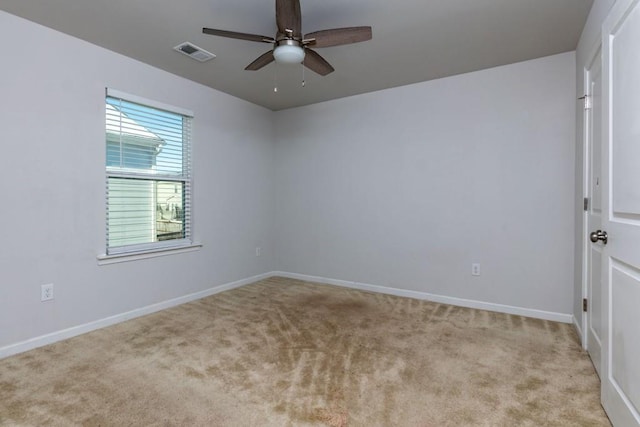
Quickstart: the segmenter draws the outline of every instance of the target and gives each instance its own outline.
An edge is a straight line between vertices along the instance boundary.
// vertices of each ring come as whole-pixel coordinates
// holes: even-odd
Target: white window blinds
[[[106,103],[106,129],[107,225],[106,230],[107,254],[137,252],[191,244],[191,127],[192,115],[159,104],[107,90]]]

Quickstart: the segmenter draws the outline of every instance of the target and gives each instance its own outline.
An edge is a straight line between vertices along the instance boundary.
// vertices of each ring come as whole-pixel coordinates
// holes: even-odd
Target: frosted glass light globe
[[[304,50],[301,46],[288,45],[284,44],[276,47],[273,53],[276,63],[293,64],[300,64],[304,60],[305,54]]]

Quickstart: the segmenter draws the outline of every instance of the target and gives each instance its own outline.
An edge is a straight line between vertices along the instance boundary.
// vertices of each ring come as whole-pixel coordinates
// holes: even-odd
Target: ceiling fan
[[[360,42],[372,39],[372,31],[370,26],[351,27],[323,30],[306,34],[302,38],[301,25],[301,12],[299,0],[276,0],[276,15],[277,33],[275,38],[266,36],[207,28],[203,28],[203,33],[213,35],[230,38],[274,44],[274,48],[260,56],[246,67],[245,70],[258,70],[274,61],[278,63],[301,63],[311,70],[323,76],[333,72],[334,68],[321,56],[309,47],[319,48],[335,46]]]

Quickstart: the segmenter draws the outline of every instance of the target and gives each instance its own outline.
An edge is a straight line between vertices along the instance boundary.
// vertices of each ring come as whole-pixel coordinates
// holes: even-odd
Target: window
[[[108,89],[106,99],[106,127],[107,233],[107,255],[141,252],[187,245],[191,244],[191,172],[190,151],[192,114]]]

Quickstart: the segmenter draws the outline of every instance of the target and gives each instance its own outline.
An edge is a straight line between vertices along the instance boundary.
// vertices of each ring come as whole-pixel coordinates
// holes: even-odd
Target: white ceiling
[[[303,33],[338,27],[372,25],[373,39],[364,43],[319,49],[319,53],[337,69],[325,78],[307,70],[305,74],[306,86],[302,87],[302,67],[271,64],[259,71],[244,71],[244,67],[271,47],[267,44],[202,35],[202,27],[206,27],[271,36],[275,35],[275,0],[270,0],[1,0],[0,9],[39,23],[265,107],[277,110],[468,72],[574,50],[593,0],[301,0]],[[218,56],[207,63],[200,63],[174,51],[173,47],[186,40]],[[277,81],[278,93],[273,89]]]

